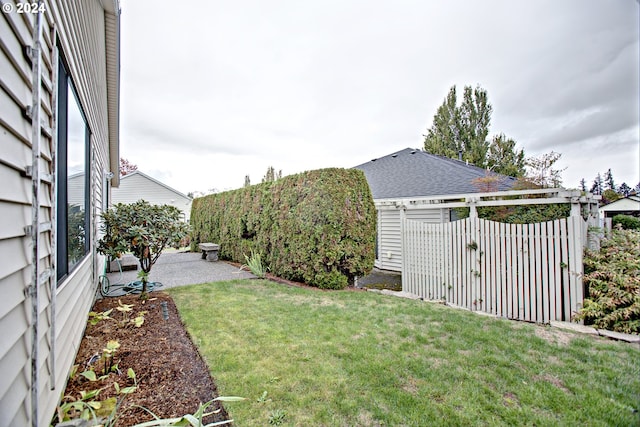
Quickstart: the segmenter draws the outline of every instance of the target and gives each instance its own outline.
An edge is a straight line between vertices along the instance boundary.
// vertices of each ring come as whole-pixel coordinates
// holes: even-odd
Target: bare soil
[[[133,295],[97,300],[93,308],[93,312],[103,312],[113,309],[108,318],[94,325],[88,324],[75,361],[78,373],[92,369],[101,379],[91,381],[78,374],[69,380],[65,394],[67,402],[80,399],[81,391],[101,390],[94,400],[101,401],[114,397],[118,399],[116,426],[128,426],[155,419],[144,408],[160,418],[172,418],[195,413],[200,405],[218,396],[217,390],[207,366],[186,331],[171,297],[164,292],[152,292],[144,303],[137,295]],[[113,355],[113,364],[117,364],[117,369],[103,376],[105,361],[103,350],[110,340],[116,340],[120,345]],[[228,414],[217,401],[207,409],[220,411],[206,418],[207,423],[228,420]],[[114,383],[118,383],[120,389],[134,385],[134,381],[126,375],[130,367],[135,373],[138,388],[130,394],[118,394]],[[144,323],[139,328],[129,321],[144,312]],[[133,305],[131,312],[125,314],[117,308],[123,304]],[[166,303],[168,319],[164,318],[162,303]]]

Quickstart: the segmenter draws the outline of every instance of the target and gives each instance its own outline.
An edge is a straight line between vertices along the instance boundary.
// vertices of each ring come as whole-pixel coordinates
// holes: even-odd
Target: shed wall
[[[377,205],[378,213],[378,229],[377,254],[375,265],[379,269],[402,272],[402,258],[401,209],[392,206],[388,206]],[[433,224],[449,222],[449,209],[412,209],[406,211],[406,218],[421,222]]]

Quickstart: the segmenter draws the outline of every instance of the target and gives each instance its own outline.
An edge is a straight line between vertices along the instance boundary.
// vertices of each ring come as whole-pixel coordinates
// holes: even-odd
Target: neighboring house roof
[[[126,182],[127,180],[134,181],[130,178],[132,178],[137,176],[142,177],[154,183],[159,185],[172,192],[176,194],[176,196],[187,199],[192,200],[190,197],[179,191],[171,187],[148,175],[140,171],[137,170],[127,174],[120,177],[121,182],[124,181]]]
[[[179,191],[161,182],[154,178],[139,171],[136,171],[120,177],[120,187],[112,189],[112,203],[133,203],[141,199],[157,205],[166,204],[175,206],[183,212],[187,221],[190,215],[192,199]]]
[[[474,180],[487,176],[488,171],[461,161],[435,155],[416,149],[408,148],[354,167],[363,171],[369,184],[374,199],[383,199],[405,197],[435,196],[442,195],[475,193],[485,191],[474,184]],[[494,174],[499,177],[497,191],[510,190],[516,182],[515,178]]]
[[[624,198],[617,200],[606,205],[601,206],[599,209],[601,217],[608,212],[636,212],[640,211],[640,195],[631,195]]]

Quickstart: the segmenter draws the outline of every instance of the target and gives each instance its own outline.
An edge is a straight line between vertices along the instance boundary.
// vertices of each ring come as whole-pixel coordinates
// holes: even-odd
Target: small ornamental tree
[[[130,174],[138,170],[138,166],[123,158],[120,158],[120,175],[123,176]]]
[[[131,204],[125,204],[119,203],[101,214],[102,220],[101,231],[105,234],[98,242],[98,252],[116,259],[126,252],[131,252],[139,261],[141,269],[142,291],[140,298],[146,299],[148,275],[152,267],[165,247],[178,247],[180,242],[188,233],[188,225],[180,220],[181,212],[176,207],[168,205],[151,205],[148,201],[140,200]]]

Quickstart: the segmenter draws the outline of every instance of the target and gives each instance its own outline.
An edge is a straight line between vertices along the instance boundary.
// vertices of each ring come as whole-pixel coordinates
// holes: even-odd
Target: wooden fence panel
[[[431,300],[445,300],[450,304],[503,317],[534,322],[547,323],[552,320],[568,321],[581,306],[583,297],[582,276],[583,220],[577,216],[564,219],[535,224],[505,224],[474,218],[442,224],[428,224],[403,218],[403,290]]]
[[[497,290],[500,300],[500,309],[497,315],[503,317],[507,317],[507,305],[509,296],[507,290],[508,277],[507,254],[510,249],[507,235],[506,224],[498,224],[498,233],[496,236],[497,244],[500,249],[500,263],[497,267],[497,271],[501,280],[500,282],[500,286]]]

